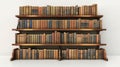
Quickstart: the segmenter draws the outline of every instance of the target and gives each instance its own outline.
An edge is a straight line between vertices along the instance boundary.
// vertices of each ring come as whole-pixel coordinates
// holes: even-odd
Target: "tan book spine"
[[[36,20],[36,29],[39,29],[39,20]]]
[[[25,15],[25,6],[23,6],[23,15]]]
[[[52,44],[54,44],[54,43],[55,39],[54,41],[55,37],[55,33],[52,33]]]
[[[54,55],[53,59],[56,59],[56,50],[53,50],[53,57]]]
[[[83,59],[83,50],[80,50],[80,58]]]
[[[78,27],[80,30],[81,26],[81,19],[78,19],[78,23],[79,25]]]
[[[39,59],[43,59],[43,50],[39,50]]]
[[[39,7],[38,10],[38,15],[42,15],[41,10],[42,12],[42,7]]]
[[[70,59],[73,59],[73,49],[70,49],[70,53],[71,55]]]
[[[22,9],[23,11],[23,7],[20,6],[19,9],[19,15],[22,15],[23,13]]]
[[[95,15],[97,15],[97,4],[95,4]]]
[[[81,12],[80,13],[81,17],[83,14],[83,5],[80,9]]]
[[[28,52],[28,59],[31,59],[31,49],[29,47]]]
[[[38,50],[39,58],[37,59],[41,59],[41,50]]]
[[[67,49],[65,50],[66,54],[66,59],[69,59],[69,49]]]
[[[43,40],[43,44],[45,44],[46,38],[46,34],[44,32]]]
[[[71,59],[75,59],[76,57],[76,50],[74,48],[72,51],[73,58]]]
[[[26,15],[29,15],[29,6],[26,6]]]
[[[41,28],[40,27],[40,23],[38,22],[41,20],[37,20],[38,25],[37,29]]]
[[[71,50],[72,57],[70,58],[74,59],[74,49]]]
[[[26,6],[28,7],[27,12],[28,10],[28,15],[30,15],[30,6]]]
[[[78,49],[76,49],[76,58],[74,59],[78,59]]]
[[[23,59],[26,59],[26,49],[23,49]]]
[[[40,59],[44,59],[44,50],[40,50]]]
[[[89,20],[89,28],[92,29],[92,20]]]
[[[80,12],[78,12],[80,16],[81,14],[81,7],[77,8],[80,9],[78,11]]]
[[[58,50],[56,50],[56,58],[59,59]]]
[[[81,9],[81,14],[83,17],[84,13],[84,6],[82,6]]]
[[[41,29],[43,29],[43,20],[40,21],[41,25]]]
[[[47,59],[47,56],[46,51],[48,50],[44,49],[44,59]]]
[[[69,59],[71,59],[71,49],[69,49]]]
[[[44,20],[44,30],[45,28],[46,20]]]
[[[98,59],[98,50],[96,50],[96,59]]]
[[[17,45],[19,42],[19,34],[16,34],[16,38],[15,38]]]
[[[98,21],[100,22],[100,29],[102,29],[102,20]]]
[[[32,49],[32,59],[34,59],[34,49]]]
[[[43,24],[42,26],[44,30],[45,22],[44,24],[45,21],[44,19],[42,24]]]
[[[76,20],[74,20],[73,24],[74,22],[74,29],[76,29]]]
[[[96,34],[96,43],[99,44],[99,36],[100,35]]]
[[[47,20],[44,20],[44,29],[47,29]]]
[[[41,29],[41,20],[39,20],[39,29]]]
[[[17,58],[15,59],[20,59],[20,53],[19,49],[15,51],[17,52]]]
[[[57,59],[57,50],[54,50],[54,59]]]
[[[29,6],[29,15],[32,15],[32,6]]]
[[[39,29],[43,29],[41,28],[42,24],[41,20],[40,19],[39,22]]]

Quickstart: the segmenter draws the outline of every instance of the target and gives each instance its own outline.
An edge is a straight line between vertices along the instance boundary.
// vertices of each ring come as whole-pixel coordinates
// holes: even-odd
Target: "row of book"
[[[98,29],[102,29],[102,22],[103,21],[94,19],[92,20],[81,19],[73,20],[34,20],[26,19],[24,20],[19,20],[17,28],[20,29],[74,29],[87,28]]]
[[[81,43],[86,44],[86,43],[93,44],[99,44],[100,42],[100,35],[98,34],[89,34],[91,33],[85,34],[79,34],[75,32],[71,33],[67,32],[63,32],[63,33],[55,31],[56,32],[48,33],[34,34],[17,34],[16,37],[16,43],[19,44],[27,44],[25,43],[32,44],[83,44]]]
[[[68,15],[66,16],[73,15],[97,15],[97,4],[92,4],[94,5],[87,5],[81,6],[81,7],[77,5],[75,6],[53,6],[49,5],[45,6],[38,7],[40,6],[22,6],[19,8],[19,12],[21,12],[18,14],[23,15],[34,15],[49,16],[63,16]]]
[[[104,49],[70,49],[62,50],[62,53],[59,53],[61,52],[57,49],[33,49],[27,48],[29,49],[16,49],[15,52],[14,56],[15,54],[15,59],[60,59],[58,58],[67,59],[104,59]],[[61,54],[63,55],[60,55]]]
[[[59,54],[57,49],[52,50],[54,49],[40,49],[42,50],[38,49],[33,49],[27,48],[29,49],[16,49],[15,52],[15,58],[18,59],[58,59],[59,57],[59,55],[57,54]]]
[[[103,59],[104,57],[104,50],[102,49],[65,49],[67,50],[62,50],[62,58],[65,59]]]

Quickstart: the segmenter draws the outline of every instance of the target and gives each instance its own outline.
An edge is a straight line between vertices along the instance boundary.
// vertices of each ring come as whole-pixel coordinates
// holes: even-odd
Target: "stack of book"
[[[75,6],[51,6],[49,5],[41,7],[37,6],[21,6],[20,8],[20,12],[19,10],[21,16],[22,15],[34,15],[49,16],[69,16],[73,15],[71,16],[76,15],[97,15],[97,4],[92,4],[94,5],[89,5],[81,6],[81,7],[77,5]]]
[[[55,19],[51,20],[42,20],[36,19],[34,20],[26,19],[24,20],[19,20],[17,28],[20,29],[74,29],[87,28],[98,29],[102,29],[102,22],[103,21],[94,19],[90,20],[84,19],[80,19],[74,20],[76,19],[72,20],[71,19],[65,20],[53,20]]]
[[[104,50],[102,49],[65,49],[67,50],[62,50],[62,58],[65,59],[103,59],[104,57]]]
[[[98,34],[89,34],[91,33],[85,34],[80,34],[75,32],[71,33],[67,32],[60,33],[62,32],[55,32],[57,31],[54,32],[50,34],[45,33],[37,34],[17,34],[16,37],[16,43],[21,44],[28,44],[26,43],[31,44],[29,43],[34,44],[79,44],[83,43],[84,45],[84,43],[95,44],[99,44],[100,42],[100,35]]]
[[[33,49],[27,48],[29,49],[16,49],[15,51],[15,55],[16,59],[59,59],[60,55],[59,52],[60,54],[59,50],[55,49]],[[67,50],[62,50],[62,58],[65,59],[103,59],[104,57],[104,49],[65,49]]]
[[[33,49],[27,48],[29,49],[19,49],[15,50],[15,55],[16,59],[58,59],[59,58],[58,54],[59,54],[57,49]]]

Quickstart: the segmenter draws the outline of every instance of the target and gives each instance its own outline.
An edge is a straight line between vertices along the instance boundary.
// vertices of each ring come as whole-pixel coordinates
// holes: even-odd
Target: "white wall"
[[[104,32],[101,32],[102,39],[102,43],[106,43],[108,45],[105,47],[107,51],[108,56],[109,55],[120,55],[120,26],[119,18],[120,16],[120,10],[119,6],[120,8],[119,0],[1,0],[0,5],[0,33],[1,31],[0,36],[0,55],[11,55],[13,48],[16,48],[11,45],[11,44],[15,42],[15,33],[18,33],[14,31],[12,31],[12,29],[17,27],[17,20],[19,19],[14,16],[19,14],[19,6],[26,5],[35,5],[39,6],[48,5],[77,5],[92,4],[97,3],[98,5],[98,13],[104,15],[103,20],[103,28],[105,28],[108,30]]]

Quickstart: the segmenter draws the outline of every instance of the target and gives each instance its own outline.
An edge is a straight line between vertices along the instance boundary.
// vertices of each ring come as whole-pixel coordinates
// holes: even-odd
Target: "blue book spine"
[[[32,28],[32,20],[30,20],[29,27]]]
[[[48,22],[48,29],[50,29],[50,23],[49,25],[50,21],[49,19]]]
[[[20,26],[20,30],[22,27],[22,21],[21,19]]]
[[[52,20],[50,20],[50,30],[52,27]]]
[[[37,55],[36,59],[39,59],[39,51],[37,49],[36,53],[36,57]]]
[[[24,50],[20,49],[20,53],[19,53],[20,55],[20,59],[23,59],[23,51]]]
[[[28,59],[28,50],[26,50],[26,59]]]
[[[96,43],[96,34],[94,34],[94,43]]]
[[[27,20],[25,20],[25,28],[27,28]]]
[[[69,33],[67,33],[67,43],[69,43]]]
[[[20,27],[24,28],[24,20],[22,20],[22,25],[21,23],[22,26]]]

